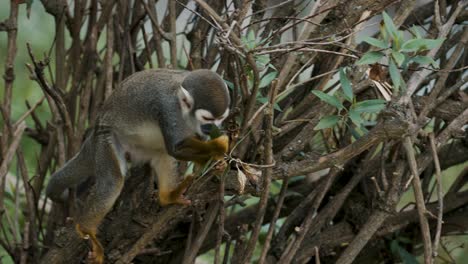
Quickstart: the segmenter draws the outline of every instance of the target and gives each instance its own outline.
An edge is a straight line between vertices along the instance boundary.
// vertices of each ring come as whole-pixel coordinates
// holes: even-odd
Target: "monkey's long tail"
[[[47,196],[56,202],[64,202],[68,200],[68,188],[76,187],[87,180],[93,174],[92,151],[92,137],[86,139],[79,153],[67,162],[65,164],[61,169],[52,174],[51,178],[46,189]]]

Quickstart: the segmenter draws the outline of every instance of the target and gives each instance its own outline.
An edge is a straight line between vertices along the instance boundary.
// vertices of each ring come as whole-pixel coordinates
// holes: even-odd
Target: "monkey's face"
[[[224,113],[219,117],[215,117],[210,111],[203,109],[198,109],[194,111],[194,117],[198,124],[197,125],[197,134],[206,136],[210,135],[214,128],[219,128],[224,120],[229,114],[229,109],[226,109]]]
[[[185,87],[181,86],[178,92],[179,103],[181,107],[183,116],[187,124],[195,134],[206,140],[214,128],[219,127],[229,114],[229,95],[224,83],[221,84],[224,85],[218,88],[218,95],[208,94],[205,96],[201,96],[200,91],[204,88],[198,89],[196,93],[188,91]]]

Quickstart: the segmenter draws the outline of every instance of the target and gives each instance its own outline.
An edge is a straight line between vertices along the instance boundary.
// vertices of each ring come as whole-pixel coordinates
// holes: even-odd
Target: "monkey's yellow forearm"
[[[227,153],[229,146],[229,140],[227,136],[222,136],[212,140],[206,141],[199,140],[195,137],[188,138],[183,141],[177,148],[174,154],[174,158],[181,160],[192,161],[200,163],[203,163],[209,160],[210,158],[221,159],[225,153]]]

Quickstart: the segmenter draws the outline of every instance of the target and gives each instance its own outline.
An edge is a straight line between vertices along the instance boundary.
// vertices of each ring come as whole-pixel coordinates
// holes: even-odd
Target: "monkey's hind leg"
[[[88,195],[81,200],[76,219],[76,230],[81,237],[85,239],[89,239],[92,245],[92,251],[90,255],[93,264],[102,264],[104,261],[104,250],[96,235],[100,224],[105,216],[111,209],[119,195],[122,189],[124,182],[124,176],[126,172],[126,163],[124,153],[117,139],[111,134],[102,134],[96,136],[101,138],[97,139],[94,169],[95,167],[95,183],[91,188]]]
[[[193,175],[189,175],[184,178],[182,182],[178,184],[176,188],[169,192],[169,199],[175,203],[175,204],[190,205],[191,201],[184,197],[184,194],[190,185],[193,183],[194,177]]]
[[[79,225],[81,224],[76,224],[75,228],[77,232],[82,239],[89,239],[91,242],[92,246],[92,250],[93,251],[89,252],[88,259],[93,263],[100,264],[104,262],[104,250],[101,244],[97,238],[96,236],[97,232],[97,230],[89,230],[84,228]]]
[[[194,180],[192,175],[186,177],[182,182],[178,184],[177,182],[179,178],[176,171],[176,160],[172,157],[166,154],[162,154],[152,160],[151,164],[157,175],[158,179],[158,186],[159,202],[162,206],[166,206],[172,204],[190,205],[191,201],[184,197],[184,193]]]

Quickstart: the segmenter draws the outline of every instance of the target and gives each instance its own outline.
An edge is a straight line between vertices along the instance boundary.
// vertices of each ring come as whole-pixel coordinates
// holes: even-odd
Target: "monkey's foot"
[[[159,202],[162,206],[166,206],[172,204],[178,204],[182,205],[187,206],[191,204],[191,201],[183,196],[183,195],[189,186],[190,186],[194,179],[193,175],[188,175],[174,190],[170,191],[159,190]]]
[[[180,194],[177,196],[170,192],[159,191],[159,202],[162,207],[167,206],[173,204],[177,204],[187,206],[191,204],[191,201],[183,196],[184,195]]]
[[[214,170],[218,171],[216,172],[221,172],[225,171],[226,167],[227,169],[228,163],[224,160],[219,160],[217,164],[215,165]]]
[[[96,232],[94,231],[90,231],[82,227],[78,224],[76,224],[75,228],[77,232],[82,239],[90,240],[92,245],[92,251],[88,252],[87,263],[94,264],[100,264],[104,263],[104,250],[102,246],[98,240],[96,236]]]
[[[90,251],[89,253],[88,251],[87,262],[87,263],[92,264],[103,264],[104,262],[104,257],[102,252],[100,256],[98,252]]]
[[[76,224],[75,227],[76,232],[77,232],[80,237],[81,238],[86,240],[89,239],[89,236],[86,231],[81,228],[80,224]]]

